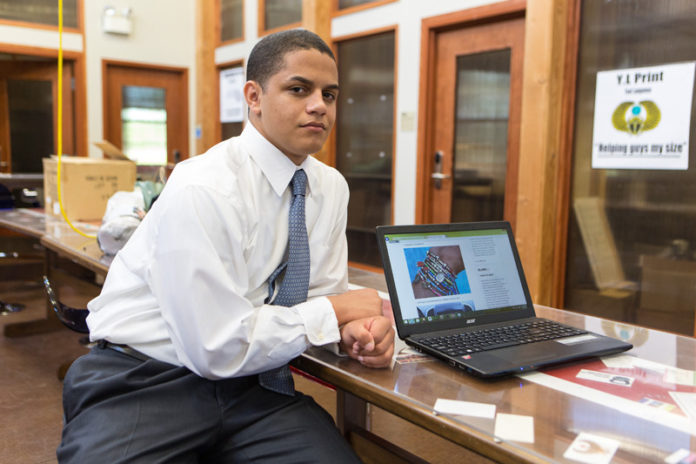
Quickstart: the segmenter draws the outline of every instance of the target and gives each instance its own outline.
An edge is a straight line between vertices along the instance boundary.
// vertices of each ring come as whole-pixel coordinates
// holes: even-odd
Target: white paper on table
[[[493,419],[495,416],[496,405],[492,404],[445,399],[439,398],[435,401],[434,411],[438,413],[460,415]]]
[[[674,464],[687,463],[686,459],[693,455],[689,450],[683,449],[683,448],[676,451],[663,460],[668,464]]]
[[[579,433],[562,457],[587,464],[609,464],[619,446],[619,442],[615,440],[587,433]]]
[[[696,421],[696,393],[678,392],[670,391],[669,393],[678,405],[686,415],[690,418],[692,422]]]
[[[666,370],[663,380],[666,382],[687,386],[696,386],[696,371],[677,368],[671,367]]]
[[[526,443],[534,443],[534,422],[533,417],[513,414],[498,413],[496,416],[494,435],[499,438],[504,440],[508,440]]]
[[[618,368],[631,369],[635,367],[634,361],[636,358],[629,355],[620,354],[618,355],[602,357],[601,359],[605,366],[611,368]]]

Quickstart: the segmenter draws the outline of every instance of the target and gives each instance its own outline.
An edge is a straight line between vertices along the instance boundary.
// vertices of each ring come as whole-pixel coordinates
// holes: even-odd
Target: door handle
[[[442,180],[451,178],[451,176],[443,173],[443,163],[444,155],[443,151],[439,150],[434,153],[434,168],[431,177],[433,180],[434,186],[437,190],[442,188]]]

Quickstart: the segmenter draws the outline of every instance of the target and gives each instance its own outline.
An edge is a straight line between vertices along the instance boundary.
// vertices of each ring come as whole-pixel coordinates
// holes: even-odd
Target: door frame
[[[74,103],[73,101],[74,122],[75,154],[79,156],[88,156],[87,123],[86,68],[84,53],[67,50],[63,50],[63,57],[64,61],[73,61],[73,73],[74,85],[73,89]],[[58,49],[8,44],[0,44],[0,53],[3,53],[51,58],[55,58],[57,67]],[[54,105],[54,127],[57,127],[57,105]],[[67,130],[73,129],[63,124],[63,136],[65,140]],[[54,150],[57,154],[57,136],[54,143]],[[64,86],[71,85],[68,82],[64,82]],[[67,110],[64,104],[64,112]],[[72,133],[67,135],[72,137]]]
[[[102,59],[102,105],[103,117],[102,122],[103,126],[102,133],[105,140],[110,133],[109,126],[109,102],[108,71],[109,67],[127,68],[144,71],[161,71],[175,73],[179,75],[181,88],[180,112],[183,116],[181,120],[181,127],[173,128],[168,124],[167,130],[169,142],[169,133],[172,131],[181,134],[182,140],[181,157],[178,161],[182,161],[190,156],[189,135],[189,93],[188,68],[139,63],[116,60]],[[172,153],[167,148],[167,166],[173,166]],[[121,140],[109,141],[121,149]]]
[[[416,181],[416,201],[415,222],[421,224],[425,222],[429,213],[429,205],[425,193],[429,187],[430,181],[430,164],[429,148],[433,146],[436,122],[435,99],[436,66],[437,56],[437,40],[438,34],[448,30],[475,26],[480,24],[524,17],[526,9],[526,0],[512,0],[508,1],[469,9],[450,14],[442,15],[423,19],[421,27],[421,66],[419,90],[419,106]]]

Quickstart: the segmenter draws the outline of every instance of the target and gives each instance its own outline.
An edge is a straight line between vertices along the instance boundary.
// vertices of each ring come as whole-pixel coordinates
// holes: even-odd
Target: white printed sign
[[[223,123],[236,122],[242,122],[243,118],[244,100],[243,96],[244,74],[242,67],[236,67],[220,71],[219,79],[220,81],[220,120]]]
[[[611,169],[643,169],[688,170],[689,138],[695,63],[689,62],[641,68],[624,69],[598,72],[596,82],[592,161],[592,168]]]

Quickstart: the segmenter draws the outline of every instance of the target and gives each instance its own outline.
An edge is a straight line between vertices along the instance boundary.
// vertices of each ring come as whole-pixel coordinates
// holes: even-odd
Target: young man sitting
[[[370,368],[388,366],[393,352],[394,333],[389,320],[382,316],[380,299],[375,290],[347,291],[347,248],[345,235],[348,195],[347,183],[337,171],[308,155],[321,149],[335,121],[339,74],[330,48],[316,34],[303,30],[292,30],[266,36],[251,50],[244,93],[250,118],[242,134],[217,145],[204,154],[179,163],[152,209],[114,260],[100,295],[88,304],[90,335],[98,346],[72,364],[64,383],[64,425],[62,442],[57,451],[60,463],[177,462],[358,462],[328,415],[310,398],[294,390],[287,363],[309,347],[337,344],[349,355]]]

